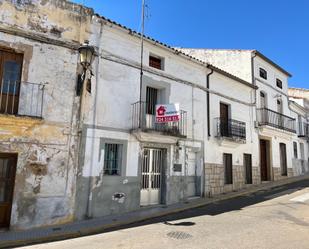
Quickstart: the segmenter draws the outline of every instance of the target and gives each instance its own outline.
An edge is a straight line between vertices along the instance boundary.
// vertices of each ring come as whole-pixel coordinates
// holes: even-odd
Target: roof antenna
[[[144,42],[144,38],[145,20],[145,0],[142,0],[142,17],[141,34],[141,50],[140,67],[140,85],[139,108],[140,109],[139,112],[140,113],[139,118],[140,116],[139,123],[139,128],[141,128],[142,118],[142,112],[141,114],[142,108],[142,95],[143,77],[143,64]]]

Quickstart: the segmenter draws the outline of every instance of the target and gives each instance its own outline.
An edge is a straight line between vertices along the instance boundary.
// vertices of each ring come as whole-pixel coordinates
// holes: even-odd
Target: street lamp
[[[80,63],[83,68],[83,72],[78,82],[77,93],[77,95],[80,95],[81,89],[83,88],[84,82],[86,78],[86,73],[93,61],[95,53],[95,51],[94,47],[89,45],[89,41],[86,40],[82,46],[78,48],[79,56]],[[91,92],[91,76],[93,75],[91,69],[90,71],[90,79],[87,80],[86,85],[86,89],[90,94]]]
[[[89,41],[86,40],[82,46],[78,48],[78,51],[80,55],[80,63],[85,71],[89,68],[93,60],[95,51],[94,47],[89,45]]]

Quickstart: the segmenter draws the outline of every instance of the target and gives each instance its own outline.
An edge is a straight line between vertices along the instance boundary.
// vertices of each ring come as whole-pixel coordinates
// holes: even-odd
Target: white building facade
[[[298,139],[298,120],[290,109],[288,93],[288,79],[291,75],[282,68],[256,50],[235,50],[189,49],[180,49],[184,52],[197,58],[215,65],[245,80],[249,81],[258,88],[253,97],[255,105],[255,123],[254,128],[259,137],[258,147],[259,155],[259,166],[261,181],[277,180],[298,174],[301,170],[293,170],[293,160],[294,156],[293,147],[293,140]]]
[[[98,18],[96,29],[101,31],[102,36],[90,38],[90,43],[95,46],[100,57],[93,64],[92,92],[85,97],[85,106],[83,136],[77,182],[76,216],[80,219],[87,217],[96,217],[135,210],[143,206],[164,204],[168,205],[194,198],[240,189],[246,185],[244,159],[248,163],[247,184],[258,183],[257,163],[256,134],[250,127],[254,124],[253,115],[254,104],[252,100],[256,87],[245,81],[217,68],[192,58],[146,37],[144,44],[142,84],[140,80],[140,37],[117,24]],[[155,122],[156,114],[156,104],[180,104],[180,121],[161,124]],[[226,164],[226,173],[223,165]]]

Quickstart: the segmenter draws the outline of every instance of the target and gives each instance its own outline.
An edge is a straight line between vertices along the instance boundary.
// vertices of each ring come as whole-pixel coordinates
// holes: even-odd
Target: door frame
[[[252,159],[252,154],[246,153],[244,153],[243,156],[243,161],[245,173],[244,176],[245,174],[245,184],[253,184],[253,176]],[[248,166],[247,163],[246,158],[250,158],[250,166],[251,170],[249,174],[248,170]],[[250,176],[250,179],[248,179],[248,176]]]
[[[272,165],[272,161],[271,157],[272,153],[271,140],[270,140],[266,138],[260,137],[259,140],[259,154],[260,174],[261,182],[264,181],[271,181],[273,178]],[[261,141],[265,141],[266,147],[266,164],[267,162],[266,169],[266,173],[267,175],[266,180],[262,180],[262,172],[261,155]]]
[[[281,172],[281,176],[288,176],[287,158],[287,145],[284,143],[279,143],[280,165]]]
[[[5,225],[3,224],[2,226],[0,223],[0,229],[8,229],[10,226],[11,219],[12,213],[13,200],[14,200],[15,185],[16,173],[17,169],[18,155],[17,153],[4,153],[0,152],[0,158],[14,158],[14,162],[13,165],[15,165],[13,169],[12,176],[12,189],[10,199],[10,203],[9,212],[8,210],[9,215],[7,219],[7,221]]]
[[[219,108],[220,126],[220,132],[222,136],[229,136],[231,131],[230,132],[229,122],[230,118],[231,120],[231,108],[230,104],[228,104],[224,102],[220,102],[219,104]],[[225,112],[224,114],[222,113]]]
[[[162,161],[161,172],[161,181],[159,203],[158,205],[165,204],[167,203],[166,198],[167,200],[166,194],[167,196],[166,179],[166,173],[168,162],[167,163],[168,158],[167,157],[169,148],[166,146],[162,145],[162,146],[155,144],[144,144],[142,145],[141,146],[141,152],[139,158],[138,168],[139,184],[139,203],[140,207],[141,199],[141,193],[142,187],[141,189],[142,183],[142,168],[144,153],[144,149],[157,149],[162,150],[163,162]]]

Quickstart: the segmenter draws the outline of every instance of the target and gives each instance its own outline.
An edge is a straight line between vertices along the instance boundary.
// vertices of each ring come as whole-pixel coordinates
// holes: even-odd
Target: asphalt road
[[[176,214],[162,217],[124,227],[120,229],[106,232],[101,234],[74,239],[30,246],[23,248],[34,249],[110,249],[161,249],[174,248],[178,249],[201,248],[238,248],[281,248],[294,249],[309,248],[309,181],[302,181],[268,191],[260,192],[253,195],[244,196],[231,200],[220,202],[200,208],[193,209]]]

